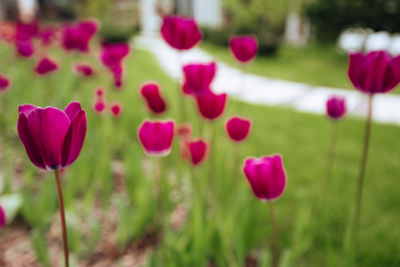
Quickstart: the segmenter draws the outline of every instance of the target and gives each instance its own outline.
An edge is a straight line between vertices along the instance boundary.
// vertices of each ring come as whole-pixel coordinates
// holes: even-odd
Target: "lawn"
[[[336,46],[332,45],[325,45],[311,44],[305,47],[295,47],[288,45],[283,45],[278,51],[276,55],[270,56],[258,56],[253,63],[248,66],[248,72],[271,78],[280,79],[310,84],[316,86],[324,86],[348,89],[352,88],[346,73],[348,61],[347,55],[340,52]],[[216,58],[232,66],[239,67],[227,48],[209,43],[203,42],[200,47],[210,53]]]
[[[201,122],[191,99],[186,99],[187,115],[194,127],[195,135],[209,139],[212,129],[217,133],[209,160],[202,166],[193,170],[180,158],[176,140],[171,154],[162,160],[164,197],[164,232],[162,240],[154,228],[157,214],[154,179],[157,160],[145,156],[137,138],[137,129],[143,118],[149,116],[138,93],[139,85],[150,79],[159,82],[170,107],[163,118],[177,118],[176,85],[162,70],[151,53],[136,49],[127,61],[126,85],[119,91],[112,89],[110,75],[106,74],[92,57],[85,59],[97,64],[98,76],[92,79],[77,79],[71,72],[71,63],[81,58],[72,54],[66,56],[55,47],[52,52],[62,64],[61,70],[47,77],[39,78],[31,70],[34,62],[15,58],[5,47],[0,53],[7,63],[1,67],[13,80],[12,88],[0,96],[1,158],[0,167],[6,184],[1,195],[20,194],[24,200],[17,219],[0,234],[0,238],[16,227],[24,226],[28,229],[32,246],[38,260],[45,266],[52,265],[55,255],[50,248],[60,246],[47,232],[55,227],[57,241],[59,228],[55,182],[51,173],[38,171],[29,160],[17,136],[16,126],[18,105],[24,103],[62,107],[72,100],[79,100],[88,114],[88,132],[80,157],[65,173],[63,183],[71,250],[74,261],[86,263],[101,256],[98,252],[99,247],[113,254],[112,260],[123,266],[123,256],[139,247],[148,248],[148,266],[206,266],[210,263],[220,266],[243,266],[257,260],[261,266],[268,266],[270,255],[268,251],[273,239],[267,205],[254,197],[241,171],[244,157],[282,153],[289,182],[283,196],[275,202],[280,237],[282,266],[345,266],[344,240],[353,206],[365,121],[347,117],[340,122],[337,154],[333,174],[326,191],[321,193],[332,124],[326,117],[298,112],[284,107],[268,107],[230,101],[223,117],[214,123]],[[357,266],[400,266],[400,228],[396,227],[400,219],[398,179],[400,175],[400,127],[374,123],[366,178]],[[299,53],[295,48],[282,48],[279,58],[258,58],[248,71],[272,77],[335,87],[350,87],[345,74],[347,60],[345,56],[337,56],[332,47],[326,50],[318,47]],[[253,119],[253,127],[249,138],[244,144],[234,145],[228,140],[223,125],[227,117],[235,114],[239,104],[244,106],[240,115]],[[108,101],[119,100],[124,107],[122,116],[116,119],[107,114],[97,115],[92,110],[94,88],[101,85],[106,87]],[[234,64],[226,49],[204,44],[203,48],[222,60]],[[196,205],[198,196],[187,188],[194,182],[198,182],[207,206],[199,209]],[[178,228],[171,227],[170,222],[178,207],[185,211]]]

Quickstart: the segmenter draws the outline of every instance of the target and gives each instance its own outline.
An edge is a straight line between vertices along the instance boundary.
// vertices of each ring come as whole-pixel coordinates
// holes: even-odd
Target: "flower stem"
[[[60,215],[62,230],[63,241],[64,255],[65,267],[69,267],[69,254],[68,249],[67,234],[67,230],[65,218],[64,208],[62,192],[61,185],[60,176],[60,172],[57,168],[55,171],[55,175],[57,186],[59,202],[60,211]]]
[[[268,202],[270,216],[271,218],[273,228],[274,236],[273,252],[272,267],[278,267],[279,257],[279,244],[278,231],[276,219],[274,210],[272,202]]]
[[[180,121],[181,123],[186,121],[186,113],[185,100],[184,95],[180,92],[182,92],[181,87],[180,81],[179,79],[179,75],[182,71],[182,52],[178,50],[177,55],[178,70],[177,75],[177,95],[179,106],[179,110],[178,110],[180,118]]]
[[[357,248],[358,238],[358,231],[360,223],[361,210],[362,200],[362,193],[364,181],[366,166],[367,162],[369,145],[371,126],[372,120],[373,100],[373,96],[371,93],[368,98],[368,111],[365,128],[365,132],[363,149],[362,156],[360,164],[360,170],[357,183],[356,201],[355,206],[354,217],[353,240],[353,248]]]
[[[321,192],[325,193],[325,191],[328,186],[328,184],[331,179],[332,172],[334,163],[336,148],[337,139],[338,131],[338,122],[333,120],[332,125],[332,131],[331,142],[327,158],[327,166],[325,178],[323,186]]]
[[[156,161],[156,174],[157,194],[157,199],[158,217],[157,221],[162,231],[163,223],[163,200],[162,181],[162,176],[161,178],[162,172],[162,162],[161,158],[157,158]]]

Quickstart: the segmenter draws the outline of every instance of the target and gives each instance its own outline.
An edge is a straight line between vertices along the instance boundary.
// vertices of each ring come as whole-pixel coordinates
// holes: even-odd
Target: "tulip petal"
[[[84,110],[80,110],[78,113],[71,122],[62,147],[62,167],[66,167],[72,164],[76,160],[79,155],[84,142],[87,130],[87,121],[86,114]]]
[[[70,103],[65,107],[64,111],[71,121],[75,118],[75,117],[81,110],[81,106],[79,102],[74,101]]]
[[[29,116],[30,112],[36,109],[37,109],[37,107],[33,105],[29,104],[24,104],[26,105],[20,105],[18,108],[18,113],[22,113],[21,112],[25,114],[25,116]]]
[[[29,157],[33,164],[40,168],[44,169],[46,168],[43,159],[41,151],[42,151],[42,143],[37,141],[42,140],[40,130],[36,131],[31,131],[28,124],[28,120],[24,112],[20,112],[17,125],[18,133],[19,137],[22,142]],[[35,113],[32,117],[34,119],[39,117],[36,110],[32,112]],[[32,137],[36,135],[36,138]],[[23,105],[26,106],[31,106],[29,105]]]
[[[361,84],[359,84],[360,79],[360,75],[361,75],[365,58],[363,54],[359,52],[354,52],[349,55],[349,60],[348,75],[350,79],[350,80],[357,89],[361,89]]]
[[[41,122],[43,137],[43,144],[45,160],[47,167],[53,169],[59,168],[61,164],[62,157],[61,152],[65,137],[67,133],[68,129],[70,125],[70,121],[66,114],[62,111],[56,108],[52,107],[47,107],[43,109],[39,109],[40,113]]]

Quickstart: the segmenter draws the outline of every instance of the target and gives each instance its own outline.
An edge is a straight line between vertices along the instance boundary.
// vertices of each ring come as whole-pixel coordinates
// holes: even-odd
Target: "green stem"
[[[180,120],[178,120],[182,123],[186,121],[186,114],[185,99],[183,94],[182,93],[181,84],[179,78],[179,73],[183,72],[182,71],[182,52],[178,50],[177,55],[178,68],[177,77],[177,95],[179,106],[179,114]]]
[[[65,219],[64,207],[63,200],[61,185],[60,176],[60,172],[57,168],[55,171],[55,175],[57,186],[59,202],[60,210],[60,216],[62,229],[63,243],[64,255],[65,267],[69,267],[69,255],[67,237],[67,229]]]
[[[158,214],[158,218],[157,220],[162,230],[163,227],[163,212],[164,214],[163,207],[163,194],[162,187],[163,189],[162,182],[162,160],[161,158],[157,158],[156,161],[156,174],[157,194],[157,202]]]
[[[271,218],[273,228],[274,236],[273,250],[272,267],[278,267],[279,257],[279,241],[277,224],[274,210],[273,203],[269,201],[268,203],[270,216]]]
[[[323,186],[321,192],[325,192],[331,179],[333,168],[335,156],[337,139],[338,133],[338,123],[337,121],[333,121],[332,126],[332,130],[331,141],[329,151],[327,157],[327,166],[326,173]]]
[[[362,201],[362,195],[364,180],[367,161],[368,155],[370,136],[372,120],[373,104],[373,96],[374,95],[370,94],[368,100],[368,111],[365,128],[365,132],[363,149],[362,156],[360,164],[360,170],[358,178],[357,185],[356,199],[354,216],[353,241],[353,248],[357,248],[358,238],[358,231],[360,224],[361,211]]]
[[[241,85],[239,90],[236,95],[237,101],[237,112],[240,113],[242,112],[243,106],[243,101],[240,97],[245,95],[246,85],[246,78],[247,68],[247,64],[240,64],[241,70]]]

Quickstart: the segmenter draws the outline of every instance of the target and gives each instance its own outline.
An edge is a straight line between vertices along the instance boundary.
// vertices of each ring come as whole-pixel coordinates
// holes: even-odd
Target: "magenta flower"
[[[69,51],[71,50],[75,50],[79,52],[84,52],[84,53],[89,51],[89,43],[91,39],[97,31],[98,27],[97,22],[93,20],[88,20],[86,21],[82,21],[74,25],[66,25],[63,30],[62,35],[62,44],[64,48]]]
[[[326,103],[326,111],[328,116],[334,120],[342,118],[345,114],[347,109],[346,107],[346,103],[345,98],[338,96],[333,96],[329,98]]]
[[[110,71],[111,70],[113,76],[114,82],[115,87],[117,88],[121,88],[123,83],[123,66],[121,64],[117,64],[110,67]]]
[[[0,74],[0,92],[4,91],[8,89],[11,83],[9,78],[6,76],[2,74]]]
[[[165,156],[169,154],[171,147],[174,135],[174,129],[175,125],[174,121],[170,120],[166,121],[153,121],[145,120],[140,126],[138,132],[138,136],[141,143],[146,153],[150,155],[157,156]]]
[[[95,112],[96,113],[100,115],[104,113],[105,110],[107,105],[105,101],[102,97],[98,97],[100,98],[96,98],[93,105],[93,108]]]
[[[186,50],[190,49],[196,45],[202,38],[202,34],[199,29],[195,20],[191,18],[187,18],[180,16],[165,16],[162,23],[161,30],[161,34],[164,40],[172,47],[178,50]]]
[[[199,95],[210,90],[210,86],[216,72],[216,66],[215,62],[212,62],[208,64],[194,64],[184,65],[183,69],[185,80],[183,87],[183,93],[188,94]]]
[[[188,143],[190,155],[191,163],[195,166],[199,165],[200,164],[205,161],[208,155],[208,148],[209,146],[207,142],[201,139],[200,139],[196,141],[192,141]]]
[[[95,73],[95,72],[91,64],[87,63],[77,63],[74,68],[76,73],[81,75],[85,77],[89,77],[94,75]]]
[[[4,227],[5,226],[7,221],[6,214],[2,206],[0,204],[0,229]]]
[[[15,40],[15,47],[18,54],[19,55],[23,57],[27,57],[28,58],[32,56],[34,52],[34,49],[32,41],[30,39],[26,40],[17,40],[19,39]]]
[[[206,119],[212,120],[217,118],[222,115],[223,112],[225,108],[227,98],[227,94],[225,93],[220,94],[216,94],[211,91],[208,92],[203,94],[196,97],[197,105],[199,111],[202,116]]]
[[[370,94],[388,92],[396,87],[400,81],[400,56],[393,58],[385,51],[372,51],[365,55],[359,52],[351,53],[349,56],[349,62],[348,75],[355,88],[363,92]]]
[[[101,46],[100,56],[100,60],[105,66],[110,68],[115,65],[120,65],[120,64],[125,57],[130,53],[130,47],[128,43],[102,43]]]
[[[45,57],[38,62],[35,67],[35,72],[40,75],[44,75],[54,71],[58,69],[58,64],[54,61],[49,58]]]
[[[160,87],[158,84],[154,83],[146,83],[141,86],[140,92],[141,96],[145,99],[148,109],[152,112],[156,114],[160,114],[164,113],[167,107],[166,103],[162,96],[161,97]]]
[[[67,167],[75,161],[79,155],[85,138],[87,126],[86,113],[81,108],[79,102],[72,102],[63,110],[53,107],[40,108],[29,104],[19,106],[18,131],[19,137],[23,144],[29,157],[33,164],[42,169],[59,169]]]
[[[106,93],[105,89],[102,87],[100,87],[96,89],[95,92],[95,96],[100,97],[104,97]]]
[[[257,39],[255,36],[249,35],[242,35],[240,36],[233,36],[230,40],[230,49],[233,55],[239,62],[243,63],[247,63],[254,59],[257,53],[258,49],[258,44]]]
[[[237,117],[231,117],[226,123],[225,127],[228,135],[233,141],[238,142],[244,141],[248,136],[251,126],[251,121],[248,119]]]
[[[266,156],[259,158],[247,158],[244,163],[243,171],[250,185],[255,196],[263,200],[272,201],[280,197],[285,189],[286,183],[286,176],[281,155],[273,155],[271,156]]]
[[[48,28],[41,29],[38,34],[37,36],[41,41],[44,46],[47,46],[51,44],[55,38],[56,36],[56,29],[53,27],[46,27]]]
[[[111,104],[110,109],[110,113],[111,111],[112,116],[116,118],[121,116],[122,110],[122,105],[118,102],[113,102],[115,103]]]

